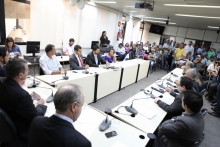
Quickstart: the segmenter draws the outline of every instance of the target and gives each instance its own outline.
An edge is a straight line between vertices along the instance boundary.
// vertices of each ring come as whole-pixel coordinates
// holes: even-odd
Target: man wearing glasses
[[[80,86],[70,84],[66,85],[59,88],[54,97],[54,103],[56,111],[56,113],[50,117],[38,117],[32,121],[30,128],[29,135],[29,147],[49,146],[52,147],[65,147],[69,146],[80,147],[91,147],[91,142],[74,128],[74,123],[80,115],[82,110],[82,107],[84,103],[84,96],[79,87]]]
[[[171,119],[172,117],[181,115],[184,110],[182,107],[181,103],[182,103],[183,92],[187,90],[192,90],[193,85],[193,81],[190,78],[183,76],[180,78],[181,79],[176,81],[177,89],[179,93],[180,94],[177,94],[175,93],[173,88],[169,87],[166,88],[166,91],[171,95],[175,97],[174,102],[170,105],[167,104],[161,100],[159,99],[161,98],[155,98],[154,102],[161,108],[165,111],[167,112],[167,114],[165,118],[165,120],[167,119]]]

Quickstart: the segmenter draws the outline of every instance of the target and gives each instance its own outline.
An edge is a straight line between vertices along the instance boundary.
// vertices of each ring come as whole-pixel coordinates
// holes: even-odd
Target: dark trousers
[[[220,114],[220,84],[219,82],[217,89],[217,98],[216,96],[217,104],[217,108],[218,112],[216,112]]]
[[[217,92],[217,88],[216,88],[218,84],[216,83],[211,82],[209,87],[207,95],[209,98],[209,100],[213,100],[213,97],[216,92]]]

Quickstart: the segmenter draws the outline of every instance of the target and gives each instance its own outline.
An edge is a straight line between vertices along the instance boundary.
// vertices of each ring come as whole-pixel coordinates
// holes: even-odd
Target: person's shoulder
[[[86,137],[76,130],[77,131],[73,131],[75,132],[74,136],[76,136],[76,140],[72,140],[73,143],[77,145],[77,144],[81,146],[84,147],[90,147],[91,145],[91,143]],[[77,143],[76,142],[77,139]]]

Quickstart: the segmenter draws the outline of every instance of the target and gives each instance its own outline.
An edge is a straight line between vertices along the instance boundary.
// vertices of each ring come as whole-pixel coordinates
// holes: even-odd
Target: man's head
[[[2,47],[0,47],[0,64],[6,64],[8,61],[10,57],[8,52],[6,48]]]
[[[100,51],[99,46],[95,45],[94,47],[93,45],[93,54],[97,55],[98,53],[99,55]]]
[[[151,53],[154,54],[155,53],[155,49],[153,49],[155,48],[151,49]]]
[[[19,58],[12,58],[14,59],[10,59],[6,65],[5,70],[6,68],[7,77],[11,78],[12,79],[13,79],[19,83],[19,84],[24,83],[25,79],[26,80],[28,73],[29,68],[28,67],[27,61],[24,60]]]
[[[191,68],[187,70],[185,74],[185,76],[193,80],[195,79],[197,73],[195,69],[193,68]]]
[[[184,95],[182,100],[182,104],[183,110],[184,108],[186,112],[191,113],[198,113],[201,109],[203,105],[203,100],[202,95],[197,92],[193,90],[186,90],[185,92],[184,90]]]
[[[82,54],[82,50],[81,46],[77,45],[75,45],[74,50],[75,54],[80,55]]]
[[[213,56],[210,57],[211,62],[214,62],[215,61],[215,57]]]
[[[175,48],[180,48],[180,43],[176,43],[175,46]]]
[[[142,50],[142,45],[139,45],[138,49],[141,50]]]
[[[200,55],[196,55],[198,56],[196,58],[197,62],[201,62],[202,59]]]
[[[194,66],[192,62],[190,61],[189,61],[186,63],[185,70],[192,68],[194,68]]]
[[[194,43],[192,41],[189,41],[189,46],[190,46]]]
[[[213,52],[214,51],[213,48],[210,48],[210,52]]]
[[[123,46],[123,44],[121,42],[119,45],[119,48],[122,48]]]
[[[69,44],[71,47],[74,43],[76,41],[72,38],[70,38],[69,40]]]
[[[55,56],[56,51],[55,46],[51,44],[48,44],[45,49],[45,51],[47,55],[47,56],[51,58],[54,54]]]
[[[84,96],[81,91],[78,85],[69,84],[64,86],[63,86],[58,89],[54,97],[54,102],[55,108],[57,113],[64,115],[70,118],[74,121],[76,121],[79,116],[80,116],[83,104],[84,104]]]
[[[183,54],[182,57],[182,59],[186,59],[186,54]]]
[[[184,48],[184,43],[180,43],[180,47],[181,49]]]
[[[179,93],[182,93],[186,90],[192,90],[193,84],[193,83],[192,79],[189,78],[185,76],[183,76],[179,79],[181,80],[178,80],[176,84],[178,89]]]

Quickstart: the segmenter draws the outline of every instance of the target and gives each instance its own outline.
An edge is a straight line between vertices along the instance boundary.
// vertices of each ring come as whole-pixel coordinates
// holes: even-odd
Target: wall
[[[152,44],[154,42],[156,42],[156,44],[159,44],[161,35],[156,34],[152,33],[149,33],[148,38],[149,43]]]

